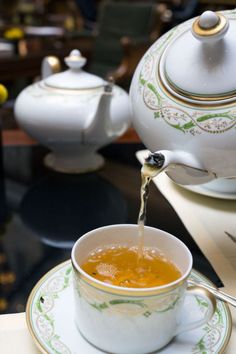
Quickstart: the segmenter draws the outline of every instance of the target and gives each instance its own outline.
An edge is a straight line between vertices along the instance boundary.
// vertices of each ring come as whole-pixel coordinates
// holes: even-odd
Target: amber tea
[[[129,248],[121,245],[109,246],[95,250],[89,254],[87,258],[81,267],[89,275],[103,282],[118,286],[136,288],[149,288],[164,285],[174,281],[181,277],[181,273],[177,267],[170,261],[166,259],[164,255],[157,249],[148,247],[144,247],[144,228],[146,216],[146,208],[148,197],[150,183],[153,178],[163,171],[162,167],[163,163],[161,154],[152,154],[146,160],[141,171],[142,182],[141,187],[141,201],[138,219],[138,232],[139,234],[137,247],[133,247]]]
[[[160,253],[158,249],[146,247],[143,247],[142,259],[139,259],[138,247],[117,246],[108,246],[92,251],[81,266],[84,271],[91,276],[103,282],[122,287],[143,288],[149,288],[164,285],[174,281],[181,277],[181,273],[177,267],[173,263],[166,259],[164,255]]]

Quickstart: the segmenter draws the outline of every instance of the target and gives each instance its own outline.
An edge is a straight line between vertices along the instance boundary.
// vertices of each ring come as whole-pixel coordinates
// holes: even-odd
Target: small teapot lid
[[[236,96],[236,22],[234,18],[230,19],[219,13],[215,13],[211,11],[206,11],[193,22],[191,31],[188,29],[183,31],[172,41],[163,54],[160,63],[160,76],[165,86],[167,86],[176,94],[191,100],[214,101],[228,99]]]
[[[98,88],[104,86],[104,80],[96,75],[90,74],[82,70],[82,68],[86,63],[87,59],[80,54],[82,53],[78,50],[72,50],[69,56],[65,58],[65,62],[69,69],[63,72],[55,74],[50,76],[44,80],[45,85],[52,88],[71,90],[75,90],[90,89]]]

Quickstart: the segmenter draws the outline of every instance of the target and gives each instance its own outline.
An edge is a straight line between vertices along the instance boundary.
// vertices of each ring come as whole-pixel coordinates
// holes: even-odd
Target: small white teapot
[[[181,184],[201,184],[219,177],[236,177],[236,9],[219,13],[207,11],[197,18],[188,21],[172,29],[153,44],[144,56],[138,66],[132,81],[130,93],[133,111],[133,123],[143,142],[153,152],[157,151],[153,160],[160,160],[162,167],[172,179]]]
[[[87,61],[78,50],[73,50],[65,60],[69,70],[51,75],[53,68],[58,67],[59,63],[58,58],[45,58],[42,66],[43,80],[28,87],[22,91],[16,99],[15,108],[15,116],[20,126],[30,135],[52,151],[45,159],[46,165],[55,170],[66,173],[79,173],[95,170],[103,165],[103,157],[96,153],[97,149],[111,142],[119,136],[123,134],[129,125],[130,119],[129,97],[127,93],[119,87],[111,84],[96,76],[81,70]],[[52,61],[52,67],[49,66]]]

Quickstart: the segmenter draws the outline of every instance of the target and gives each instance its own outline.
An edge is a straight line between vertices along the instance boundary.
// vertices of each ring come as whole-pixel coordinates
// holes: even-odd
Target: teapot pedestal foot
[[[94,153],[79,155],[74,156],[70,155],[62,155],[54,153],[50,153],[45,156],[44,160],[44,164],[49,168],[55,171],[63,173],[74,174],[78,174],[91,172],[100,169],[104,164],[104,158],[99,154],[94,152]]]

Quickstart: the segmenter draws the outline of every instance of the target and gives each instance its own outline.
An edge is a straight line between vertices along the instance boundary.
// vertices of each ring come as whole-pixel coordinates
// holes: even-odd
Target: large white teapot
[[[21,127],[30,135],[52,151],[45,159],[47,165],[55,170],[67,173],[74,173],[87,172],[99,168],[103,163],[103,157],[96,153],[97,149],[109,143],[125,132],[129,124],[130,118],[129,100],[128,95],[124,90],[82,70],[86,60],[78,50],[73,50],[65,60],[69,70],[51,75],[53,68],[58,67],[59,61],[56,57],[45,58],[42,66],[43,80],[24,89],[17,98],[15,105],[15,116]]]
[[[144,56],[138,66],[132,81],[130,93],[133,112],[133,123],[143,142],[153,152],[157,152],[154,157],[171,178],[181,184],[200,184],[219,177],[231,177],[236,176],[236,10],[219,13],[207,11],[197,18],[188,21],[172,29],[153,44]]]

